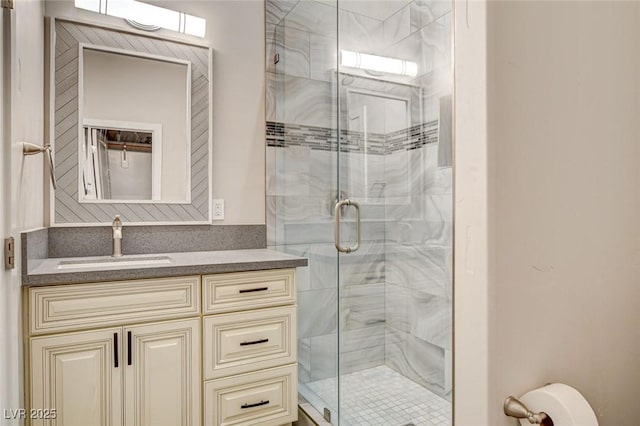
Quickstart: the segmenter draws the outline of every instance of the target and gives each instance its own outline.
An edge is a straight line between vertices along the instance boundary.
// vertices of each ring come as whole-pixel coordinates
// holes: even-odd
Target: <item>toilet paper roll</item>
[[[598,426],[598,422],[594,412],[590,405],[580,392],[570,386],[560,383],[554,383],[531,391],[522,396],[520,400],[528,409],[534,412],[544,412],[551,418],[554,426]],[[523,426],[531,426],[527,419],[522,419],[519,423]]]

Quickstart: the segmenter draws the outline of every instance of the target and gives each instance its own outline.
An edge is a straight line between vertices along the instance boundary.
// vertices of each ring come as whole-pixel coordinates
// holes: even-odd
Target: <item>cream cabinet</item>
[[[297,362],[295,269],[220,274],[203,277],[203,290],[204,422],[204,426],[247,426],[251,425],[272,426],[287,424],[297,420]]]
[[[205,382],[205,425],[247,425],[276,426],[297,420],[297,395],[296,391],[297,373],[297,364],[291,364],[286,366]]]
[[[193,426],[201,423],[201,351],[200,276],[161,279],[33,287],[25,289],[27,342],[26,397],[28,408],[36,410],[55,410],[55,415],[47,419],[30,419],[32,425],[97,426]]]
[[[90,425],[110,426],[123,425],[122,404],[123,379],[122,368],[118,368],[122,344],[122,328],[109,328],[100,330],[32,338],[31,343],[31,408],[42,409],[56,419],[32,419],[32,425],[41,425],[85,426]]]
[[[263,307],[289,305],[295,304],[296,299],[295,286],[295,269],[286,269],[278,270],[217,274],[203,277],[203,310],[205,315],[229,312],[245,311]]]
[[[297,420],[297,382],[295,268],[161,279],[61,285],[25,288],[25,400],[28,409],[55,410],[55,414],[43,419],[32,419],[26,424],[46,426],[210,426],[287,425]]]
[[[200,421],[200,319],[191,319],[154,324],[148,324],[124,328],[123,333],[127,350],[124,359],[124,426],[180,426],[198,425]]]
[[[157,323],[31,338],[31,408],[55,409],[56,419],[33,419],[33,425],[98,426],[124,425],[129,426],[188,426],[199,424],[200,396],[200,319]]]
[[[101,327],[131,323],[147,322],[200,315],[200,276],[157,279],[35,287],[28,288],[28,317],[29,330],[32,335],[83,329],[93,329]]]
[[[228,314],[207,316],[204,320],[204,346],[204,379],[213,379],[227,376],[296,362],[296,343],[294,339],[296,326],[296,306],[286,306],[273,308],[252,310]]]

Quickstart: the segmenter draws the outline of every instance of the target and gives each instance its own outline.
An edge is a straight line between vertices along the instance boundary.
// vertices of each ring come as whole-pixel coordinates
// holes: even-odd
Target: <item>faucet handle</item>
[[[113,252],[112,257],[122,257],[122,243],[123,225],[119,215],[116,215],[112,223],[113,241]]]

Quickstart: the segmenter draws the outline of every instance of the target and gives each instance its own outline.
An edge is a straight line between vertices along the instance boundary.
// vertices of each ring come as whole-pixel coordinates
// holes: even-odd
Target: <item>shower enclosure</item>
[[[447,425],[451,424],[452,363],[452,3],[421,0],[355,1],[266,0],[267,137],[267,217],[269,247],[309,258],[309,266],[298,271],[298,345],[300,398],[336,425]],[[349,199],[336,209],[336,202]],[[341,241],[336,241],[336,225]]]

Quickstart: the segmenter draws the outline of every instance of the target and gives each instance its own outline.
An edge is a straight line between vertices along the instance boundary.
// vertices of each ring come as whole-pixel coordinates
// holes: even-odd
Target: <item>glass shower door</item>
[[[308,258],[310,266],[298,269],[298,386],[301,405],[337,425],[448,425],[451,419],[452,257],[452,169],[451,150],[452,80],[451,3],[424,0],[330,1],[266,0],[267,143],[267,238],[269,247]]]
[[[338,404],[340,425],[446,425],[451,423],[452,359],[452,193],[451,124],[452,118],[451,3],[428,1],[360,1],[338,0],[337,90],[339,146],[336,153],[338,166],[337,191],[351,206],[343,207],[340,225],[341,246],[352,247],[359,243],[359,249],[338,253]]]
[[[337,252],[334,245],[334,204],[340,196],[337,190],[337,106],[336,97],[337,1],[314,1],[266,0],[267,142],[267,211],[268,247],[306,257],[309,263],[308,268],[299,268],[297,274],[298,332],[298,386],[301,404],[317,411],[336,425],[338,421],[338,336],[338,271]]]

